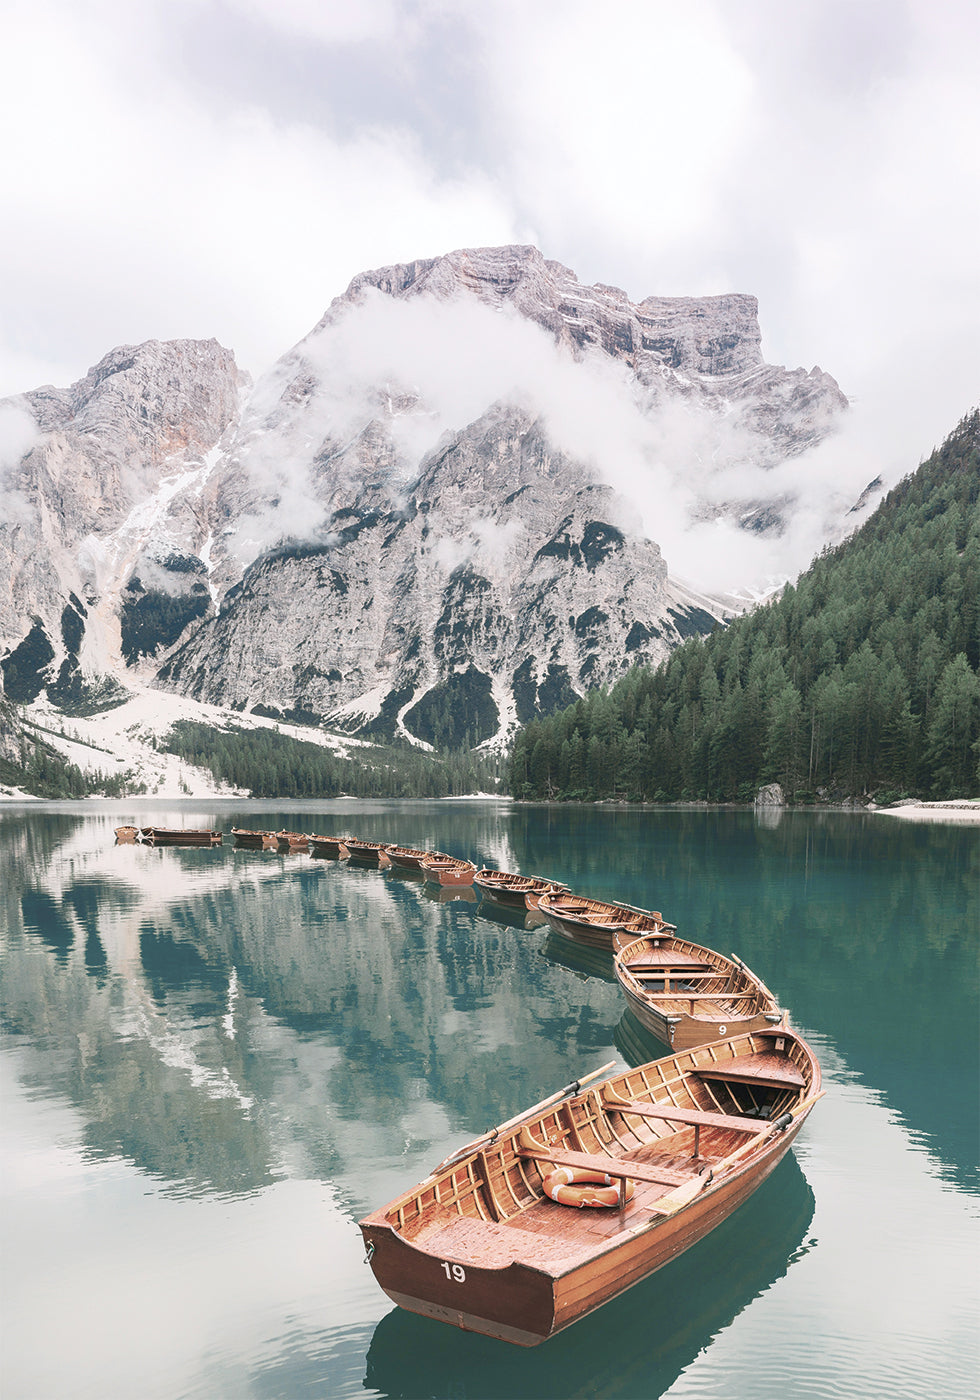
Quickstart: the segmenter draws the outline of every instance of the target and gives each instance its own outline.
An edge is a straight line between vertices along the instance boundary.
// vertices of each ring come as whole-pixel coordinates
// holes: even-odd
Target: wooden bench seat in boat
[[[521,1157],[562,1166],[606,1173],[610,1177],[636,1180],[666,1185],[681,1185],[690,1180],[690,1174],[632,1159],[564,1150],[556,1147],[544,1147],[531,1141],[523,1132],[519,1139],[517,1149]]]
[[[690,1125],[713,1127],[750,1133],[759,1132],[759,1119],[755,1117],[751,1119],[707,1110],[679,1108],[672,1105],[657,1105],[641,1101],[625,1101],[621,1102],[606,1100],[607,1106],[622,1112],[626,1112],[653,1119]]]
[[[804,1087],[806,1082],[799,1068],[785,1055],[772,1054],[739,1057],[714,1063],[701,1063],[693,1067],[693,1071],[703,1079],[743,1083],[775,1088]]]
[[[692,1156],[699,1156],[701,1127],[709,1127],[755,1135],[760,1129],[760,1121],[756,1116],[751,1119],[709,1110],[689,1109],[663,1104],[655,1104],[644,1101],[622,1100],[616,1095],[604,1095],[603,1100],[605,1107],[624,1114],[630,1113],[651,1119],[693,1126],[695,1130],[694,1143]]]
[[[687,978],[726,977],[730,976],[730,969],[712,968],[709,964],[683,961],[679,961],[675,963],[641,964],[628,963],[624,965],[637,981],[641,981],[662,978],[666,975]]]
[[[644,1002],[672,1001],[692,1003],[703,1001],[711,1006],[729,1005],[734,1002],[755,1000],[758,994],[754,992],[737,993],[725,988],[713,990],[689,991],[682,988],[655,992],[644,992],[643,997]],[[717,1019],[714,1015],[709,1019]]]

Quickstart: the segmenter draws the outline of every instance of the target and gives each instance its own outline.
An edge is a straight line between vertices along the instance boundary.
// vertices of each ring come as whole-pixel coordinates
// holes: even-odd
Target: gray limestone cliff
[[[659,450],[694,479],[705,461],[751,459],[764,468],[800,455],[830,432],[847,402],[829,374],[769,366],[762,360],[757,302],[748,295],[631,300],[615,287],[581,285],[569,270],[526,247],[471,250],[361,274],[306,337],[250,389],[229,352],[213,342],[152,343],[115,350],[70,390],[41,389],[0,406],[30,420],[35,441],[4,477],[7,501],[0,527],[0,553],[11,582],[0,598],[0,662],[8,695],[22,701],[42,691],[66,701],[135,673],[193,697],[233,708],[447,747],[503,740],[516,724],[620,675],[638,660],[656,664],[688,634],[710,630],[726,608],[670,578],[659,547],[587,442],[578,442],[540,386],[560,382],[565,397],[596,392],[659,429]],[[793,501],[773,495],[722,507],[750,529],[780,529]],[[488,342],[515,354],[512,381],[486,373]],[[454,394],[439,398],[439,377],[421,371],[432,358],[458,372]],[[696,449],[670,435],[677,412],[699,425]],[[718,513],[707,492],[693,512]]]

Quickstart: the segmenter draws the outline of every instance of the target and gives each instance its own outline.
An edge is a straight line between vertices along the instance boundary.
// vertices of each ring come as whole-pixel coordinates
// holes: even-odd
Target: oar
[[[821,1090],[768,1124],[765,1128],[720,1162],[651,1204],[651,1211],[658,1214],[671,1215],[695,1198],[716,1176],[761,1144],[776,1131],[784,1131],[796,1117],[822,1097],[826,1091]]]
[[[822,1090],[802,1101],[794,1108],[788,1110],[772,1121],[761,1131],[712,1168],[711,1175],[713,1176],[725,1170],[731,1165],[763,1142],[776,1131],[785,1131],[793,1120],[825,1095],[826,1091]]]
[[[732,953],[731,956],[733,961],[752,979],[757,982],[765,994],[771,999],[774,1004],[778,1005],[774,996],[771,991],[761,979],[753,973],[744,961],[736,954]]]
[[[617,1062],[611,1061],[592,1072],[572,1082],[530,1108],[524,1110],[509,1120],[493,1128],[449,1156],[432,1171],[427,1179],[430,1180],[454,1162],[468,1155],[483,1145],[494,1141],[505,1131],[569,1095],[578,1093],[582,1086],[614,1068]]]

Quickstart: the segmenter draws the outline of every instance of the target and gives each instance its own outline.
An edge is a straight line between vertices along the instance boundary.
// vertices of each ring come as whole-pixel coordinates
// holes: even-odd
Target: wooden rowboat
[[[134,843],[140,838],[140,828],[133,825],[126,825],[115,828],[115,837],[117,843]]]
[[[236,846],[252,849],[275,849],[278,845],[276,834],[267,830],[251,830],[232,827],[232,833]]]
[[[208,829],[172,829],[151,827],[142,829],[139,840],[156,845],[185,845],[208,846],[221,844],[223,837],[220,831]]]
[[[591,899],[568,893],[540,895],[538,906],[556,933],[579,942],[609,950],[613,948],[616,934],[634,936],[666,930],[673,930],[676,926],[665,923],[660,912],[641,910],[628,906]]]
[[[334,838],[310,833],[307,838],[310,852],[312,856],[341,859],[346,858],[348,854],[344,838]]]
[[[355,863],[379,866],[389,863],[386,851],[386,843],[361,841],[353,838],[345,838],[344,844],[348,852],[350,861]]]
[[[553,1344],[516,1351],[391,1306],[375,1328],[367,1353],[363,1385],[370,1396],[534,1396],[648,1397],[671,1393],[668,1388],[751,1304],[806,1261],[813,1242],[814,1194],[792,1150],[763,1186],[725,1222],[671,1264],[583,1320]],[[474,1374],[474,1361],[479,1368],[479,1389],[461,1386],[460,1377]]]
[[[779,1021],[782,1014],[772,993],[740,960],[727,958],[715,951],[664,932],[626,941],[618,934],[619,947],[614,958],[614,971],[632,1014],[646,1030],[676,1051],[741,1032],[759,1030]]]
[[[567,885],[540,877],[531,877],[497,870],[483,869],[474,874],[473,883],[483,896],[506,906],[530,909],[537,909],[540,895],[567,892]]]
[[[475,864],[470,861],[452,857],[438,853],[426,856],[420,865],[427,881],[444,886],[452,886],[459,885],[472,886],[476,870]]]
[[[440,852],[387,844],[384,848],[392,865],[400,869],[421,870],[423,861],[428,858],[443,855]]]
[[[392,1300],[407,1310],[520,1345],[535,1346],[654,1272],[705,1236],[751,1195],[784,1156],[821,1092],[819,1063],[806,1043],[785,1025],[718,1041],[619,1073],[586,1090],[581,1080],[451,1155],[421,1183],[360,1221],[368,1259],[380,1285]],[[609,1207],[576,1209],[546,1195],[545,1182],[557,1169],[608,1176],[619,1203]]]
[[[307,835],[299,832],[281,830],[275,833],[275,837],[279,851],[294,852],[303,852],[308,850],[309,844]]]

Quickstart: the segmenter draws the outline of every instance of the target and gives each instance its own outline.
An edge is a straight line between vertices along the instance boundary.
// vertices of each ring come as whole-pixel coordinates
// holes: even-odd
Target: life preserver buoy
[[[628,1202],[633,1196],[635,1188],[632,1180],[612,1177],[600,1172],[559,1166],[542,1179],[542,1189],[548,1197],[559,1203],[576,1207],[614,1207],[621,1204],[620,1183],[622,1181],[622,1203]]]

